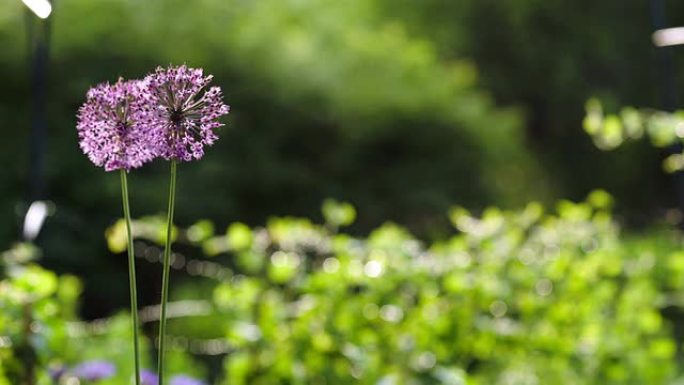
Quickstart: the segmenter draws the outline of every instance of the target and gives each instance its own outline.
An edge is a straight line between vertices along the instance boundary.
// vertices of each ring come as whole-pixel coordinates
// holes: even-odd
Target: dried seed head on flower
[[[156,71],[148,76],[145,81],[149,94],[149,109],[145,122],[156,131],[161,132],[163,137],[160,146],[160,155],[169,160],[188,161],[201,158],[204,154],[204,147],[212,145],[218,138],[214,130],[223,125],[218,119],[222,116],[229,113],[229,107],[223,103],[221,89],[215,86],[207,88],[212,79],[212,75],[204,76],[202,69],[196,69],[183,66],[164,68],[158,67]]]
[[[90,89],[87,94],[87,101],[79,108],[77,128],[80,147],[93,163],[110,171],[121,169],[128,170],[139,167],[158,156],[159,137],[152,128],[141,124],[145,108],[145,96],[146,90],[143,83],[137,80],[129,81],[120,80],[114,84],[104,83]]]

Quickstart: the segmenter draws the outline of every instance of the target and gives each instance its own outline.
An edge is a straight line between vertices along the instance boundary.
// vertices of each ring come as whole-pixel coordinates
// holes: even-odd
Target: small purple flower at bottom
[[[53,365],[55,366],[50,366],[48,369],[48,374],[50,378],[51,378],[53,382],[58,382],[62,376],[63,376],[66,371],[66,368],[62,365]]]
[[[178,375],[171,378],[170,385],[206,385],[206,383],[205,382],[188,376],[182,375]]]
[[[144,368],[141,372],[141,385],[158,385],[159,381],[157,374],[152,371],[145,369]]]
[[[80,379],[90,381],[97,381],[109,378],[116,374],[116,368],[111,362],[94,360],[92,361],[87,361],[80,364],[72,369],[72,374]]]

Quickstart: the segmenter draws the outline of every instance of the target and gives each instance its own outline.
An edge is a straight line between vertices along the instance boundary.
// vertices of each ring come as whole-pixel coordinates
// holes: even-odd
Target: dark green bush
[[[50,131],[48,174],[51,197],[79,219],[87,211],[89,220],[105,221],[112,217],[101,208],[118,209],[109,198],[118,195],[117,184],[92,167],[76,148],[75,113],[89,86],[121,76],[140,77],[160,64],[172,62],[204,67],[224,90],[232,111],[221,139],[202,164],[183,168],[185,184],[193,185],[201,180],[207,195],[220,198],[196,200],[191,190],[180,189],[181,214],[193,219],[209,212],[220,218],[234,218],[260,224],[268,215],[314,215],[319,202],[329,196],[353,200],[365,214],[358,228],[368,230],[390,217],[425,233],[442,228],[439,217],[455,200],[467,205],[522,204],[530,194],[545,189],[533,159],[522,147],[520,114],[513,109],[495,107],[489,95],[477,86],[477,70],[468,59],[441,61],[432,42],[409,35],[401,22],[388,20],[367,0],[351,0],[338,5],[325,1],[172,1],[158,2],[65,0],[56,2],[52,22],[49,113]],[[0,108],[5,124],[27,131],[29,99],[24,50],[23,6],[20,1],[0,4],[0,38],[4,51],[0,74],[8,80],[2,93],[7,95]],[[14,136],[1,157],[13,160],[4,194],[0,191],[5,207],[19,199],[27,165],[24,153],[25,134]],[[164,181],[147,173],[139,192],[131,193],[141,207],[163,207],[155,190],[163,188]],[[102,217],[93,219],[95,206]]]

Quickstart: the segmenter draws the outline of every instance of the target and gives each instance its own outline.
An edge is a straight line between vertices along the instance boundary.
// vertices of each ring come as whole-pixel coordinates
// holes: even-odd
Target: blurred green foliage
[[[605,150],[615,149],[627,141],[640,139],[645,136],[649,138],[652,145],[661,148],[669,147],[673,153],[666,157],[663,162],[663,169],[667,172],[671,173],[684,170],[684,154],[681,149],[684,136],[684,111],[669,112],[647,109],[637,109],[633,107],[623,107],[618,114],[605,114],[601,102],[597,99],[590,99],[586,105],[586,116],[584,122],[584,129],[591,136],[598,147]]]
[[[341,3],[327,0],[199,0],[195,1],[59,0],[50,19],[51,35],[48,110],[47,196],[58,207],[39,242],[50,250],[43,262],[46,266],[86,277],[87,316],[95,317],[125,303],[125,292],[108,293],[106,289],[125,276],[125,264],[100,252],[105,249],[100,232],[119,212],[117,180],[92,167],[76,148],[75,113],[90,85],[122,76],[138,78],[159,64],[180,63],[204,67],[223,88],[232,112],[217,144],[201,162],[181,166],[178,217],[182,224],[204,216],[223,226],[230,220],[257,225],[273,214],[318,217],[317,204],[328,196],[353,202],[361,213],[350,232],[361,234],[390,219],[407,227],[422,239],[439,239],[449,226],[442,214],[455,202],[471,209],[488,206],[516,207],[533,198],[547,202],[560,196],[579,199],[596,186],[607,188],[619,197],[619,212],[632,222],[642,224],[673,201],[665,177],[651,172],[660,155],[648,146],[632,146],[609,158],[594,149],[577,129],[583,116],[581,104],[591,93],[637,105],[653,105],[649,28],[645,1],[629,0],[620,3],[620,19],[613,3],[584,0],[567,4],[538,1],[448,0],[349,0]],[[9,245],[17,236],[28,174],[29,81],[30,29],[38,23],[18,0],[0,3],[0,75],[4,79],[0,99],[0,115],[5,133],[0,154],[0,211],[7,220],[0,222],[0,244]],[[132,212],[152,216],[165,208],[161,192],[166,190],[165,165],[155,164],[131,175]],[[682,6],[670,4],[673,16]]]
[[[631,225],[647,223],[651,216],[645,213],[675,204],[667,176],[652,171],[661,161],[661,152],[643,143],[626,146],[609,155],[596,150],[589,139],[578,130],[584,116],[583,105],[589,95],[596,95],[610,105],[662,106],[662,88],[664,82],[675,83],[672,87],[678,90],[684,86],[683,56],[679,47],[670,48],[673,62],[671,79],[658,59],[650,37],[653,31],[652,18],[659,4],[663,4],[664,26],[684,25],[684,3],[670,0],[657,1],[627,0],[618,2],[585,0],[566,2],[535,0],[421,0],[384,0],[381,12],[406,21],[410,34],[425,37],[435,44],[442,59],[469,57],[477,65],[480,82],[495,98],[497,102],[518,107],[525,115],[527,148],[534,153],[551,179],[556,196],[580,199],[591,189],[601,187],[615,194],[618,202],[618,211]]]
[[[101,319],[87,323],[80,321],[77,312],[78,303],[82,288],[79,279],[68,275],[58,277],[55,273],[44,269],[36,264],[41,252],[30,244],[18,244],[2,254],[0,262],[0,358],[0,385],[52,385],[73,384],[72,368],[82,362],[92,360],[111,362],[117,368],[114,376],[96,383],[103,385],[116,385],[129,383],[133,369],[131,337],[131,321],[128,314],[119,314],[107,319]],[[204,375],[203,370],[186,354],[177,350],[169,356],[173,373]],[[151,357],[146,356],[143,363],[148,368],[152,367]],[[149,344],[144,340],[141,348],[149,350]]]
[[[313,214],[319,201],[329,196],[353,200],[367,215],[362,219],[368,228],[390,218],[415,225],[415,229],[430,230],[436,217],[455,201],[475,205],[496,201],[502,204],[520,204],[532,190],[526,182],[538,175],[531,156],[523,149],[520,114],[512,109],[495,108],[490,97],[477,87],[477,70],[469,60],[441,61],[432,42],[409,35],[402,21],[385,19],[373,1],[356,0],[339,3],[327,1],[170,1],[159,2],[64,0],[56,3],[52,23],[50,123],[50,155],[49,174],[52,196],[69,210],[90,211],[116,201],[116,186],[77,152],[74,124],[76,111],[89,85],[123,76],[139,78],[159,64],[172,62],[204,67],[224,90],[233,111],[219,143],[201,164],[183,167],[181,176],[187,185],[202,184],[215,199],[195,200],[191,189],[179,189],[180,199],[189,219],[210,212],[219,217],[237,217],[254,222],[274,214]],[[0,63],[0,74],[19,73],[26,59],[24,30],[21,25],[24,10],[21,2],[4,2],[0,7],[5,23],[0,23],[0,38],[5,48],[5,60]],[[7,91],[20,95],[1,104],[10,126],[26,127],[27,78],[13,76]],[[165,177],[146,174],[145,187],[131,194],[145,207],[160,203],[157,192]],[[16,135],[16,146],[3,156],[21,160],[9,176],[11,181],[21,182],[26,167],[21,135]],[[17,200],[19,190],[1,196]]]
[[[497,107],[489,94],[479,86],[479,70],[466,58],[444,60],[434,41],[409,32],[409,23],[386,14],[379,1],[352,0],[341,3],[326,0],[196,1],[63,0],[55,2],[51,25],[48,109],[47,197],[55,202],[58,211],[48,222],[41,243],[51,251],[43,262],[50,267],[83,275],[94,288],[86,293],[89,317],[103,314],[112,306],[123,306],[126,296],[97,289],[108,281],[123,279],[126,269],[114,259],[101,257],[104,246],[100,232],[120,213],[118,180],[93,167],[77,148],[74,116],[89,86],[121,77],[140,78],[159,64],[180,63],[203,67],[224,90],[226,102],[233,107],[218,142],[202,161],[180,167],[177,215],[181,223],[207,216],[214,221],[239,220],[254,226],[272,215],[318,216],[317,204],[328,197],[352,201],[365,214],[356,220],[354,231],[367,231],[389,219],[405,225],[422,236],[437,237],[449,227],[442,215],[455,201],[468,207],[521,205],[531,197],[548,197],[552,183],[545,178],[533,155],[525,149],[522,114],[517,109]],[[0,211],[8,218],[24,212],[21,203],[28,183],[29,69],[26,65],[30,51],[26,24],[36,23],[19,0],[0,3],[0,75],[5,80],[0,97],[0,118],[11,133],[2,143],[0,178]],[[131,183],[132,211],[141,215],[156,214],[165,208],[161,192],[166,191],[166,165],[158,163],[132,174]],[[0,244],[16,239],[20,219],[0,222]]]
[[[207,368],[216,384],[539,384],[674,384],[684,372],[677,359],[678,344],[671,316],[684,306],[684,257],[679,233],[660,230],[648,237],[624,238],[611,217],[612,197],[603,191],[595,191],[582,203],[559,201],[554,214],[535,202],[518,211],[487,210],[476,216],[457,206],[448,215],[457,232],[449,238],[427,246],[397,224],[387,223],[363,238],[336,231],[339,217],[332,215],[324,225],[293,217],[272,218],[265,227],[252,228],[236,222],[223,233],[215,233],[208,221],[201,221],[188,229],[179,230],[173,265],[175,271],[170,327],[173,351],[183,357],[173,368],[201,375]],[[97,331],[102,337],[89,337],[78,358],[104,358],[125,365],[128,318],[116,318],[70,328],[84,335]],[[159,240],[155,233],[137,230],[161,225],[154,218],[135,221],[136,253],[143,261],[159,262]],[[20,279],[6,278],[2,285],[19,291],[24,282],[36,280],[27,269]],[[327,201],[322,210],[337,213],[351,208],[346,203]],[[51,273],[43,272],[53,284],[41,283],[42,296],[51,296],[57,281]],[[188,352],[208,358],[203,369],[187,357]],[[70,362],[63,352],[52,351],[49,362]],[[8,312],[4,322],[22,322],[21,313]],[[195,278],[189,281],[178,280],[183,272]],[[54,312],[50,322],[63,322]],[[109,241],[119,251],[117,238]],[[108,236],[118,238],[117,231],[110,231]],[[22,340],[12,333],[9,341]]]

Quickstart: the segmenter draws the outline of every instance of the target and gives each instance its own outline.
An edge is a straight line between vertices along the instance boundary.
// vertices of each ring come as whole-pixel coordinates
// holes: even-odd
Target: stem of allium
[[[168,293],[170,270],[170,261],[173,221],[175,200],[176,178],[176,160],[171,160],[171,172],[169,190],[168,211],[166,238],[163,266],[162,291],[161,298],[161,310],[159,330],[158,373],[159,380],[158,385],[164,385],[164,379],[165,349],[167,313]]]
[[[139,324],[138,317],[137,294],[136,281],[135,260],[131,227],[131,220],[129,203],[127,179],[127,171],[121,168],[121,180],[123,207],[126,225],[128,246],[127,244],[129,273],[130,299],[132,322],[135,368],[135,384],[140,385],[141,378],[140,373],[139,338],[138,331]]]

